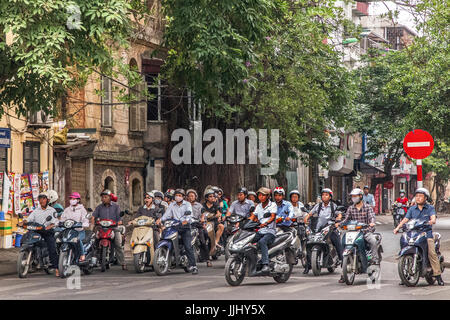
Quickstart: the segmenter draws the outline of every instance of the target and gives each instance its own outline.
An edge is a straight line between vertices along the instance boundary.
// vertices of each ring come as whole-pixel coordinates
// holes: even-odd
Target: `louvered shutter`
[[[139,85],[140,97],[141,102],[139,103],[137,109],[139,122],[138,120],[139,127],[139,131],[146,131],[147,129],[147,98],[145,94],[142,94],[142,92],[146,92],[147,88],[147,83],[145,79],[146,78],[143,78],[143,82]]]
[[[102,77],[102,88],[104,96],[102,98],[102,126],[107,127],[112,127],[112,106],[109,104],[113,102],[112,101],[111,80],[110,79],[106,77]]]

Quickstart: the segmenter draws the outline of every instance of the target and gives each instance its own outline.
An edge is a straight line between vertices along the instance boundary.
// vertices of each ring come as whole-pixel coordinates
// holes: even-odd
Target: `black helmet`
[[[237,190],[237,194],[240,193],[244,193],[245,197],[246,196],[248,195],[248,191],[247,188],[243,187],[242,187]]]
[[[155,197],[159,197],[164,198],[164,197],[163,193],[159,191],[155,191],[154,194]]]
[[[174,195],[179,194],[180,194],[184,196],[186,195],[186,194],[184,189],[178,188],[180,189],[177,189],[175,190]]]
[[[101,196],[106,195],[111,196],[112,192],[108,189],[106,189],[102,191],[100,195]]]

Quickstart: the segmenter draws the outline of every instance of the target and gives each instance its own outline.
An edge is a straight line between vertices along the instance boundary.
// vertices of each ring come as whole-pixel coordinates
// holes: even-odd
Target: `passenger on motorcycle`
[[[215,191],[219,207],[220,208],[222,217],[224,217],[228,210],[228,205],[224,197],[222,188],[217,187],[213,187],[214,192]]]
[[[262,257],[261,260],[263,267],[261,270],[263,272],[267,272],[270,270],[268,265],[269,263],[268,246],[273,243],[275,239],[276,231],[276,222],[277,204],[269,200],[270,196],[270,189],[262,187],[257,191],[258,198],[260,202],[256,207],[255,211],[251,214],[249,219],[260,223],[260,228],[257,233],[253,241],[257,242],[260,249]],[[266,218],[264,217],[265,213],[269,213],[272,215]]]
[[[215,235],[215,239],[216,247],[223,248],[219,243],[222,234],[224,230],[224,224],[220,223],[221,219],[221,211],[218,204],[216,200],[215,192],[211,189],[207,189],[204,194],[205,198],[205,202],[203,206],[204,214],[212,213],[216,215],[216,218],[214,219]],[[211,248],[210,255],[213,255],[216,248]]]
[[[58,263],[58,255],[56,251],[56,242],[53,229],[58,220],[55,218],[56,210],[49,205],[49,199],[47,193],[43,192],[38,195],[39,206],[35,209],[32,212],[26,219],[27,223],[33,222],[41,224],[45,224],[48,216],[51,216],[50,224],[45,228],[46,232],[42,232],[42,236],[47,244],[48,251],[51,264],[51,268],[55,270],[55,275],[59,278]]]
[[[405,217],[394,230],[394,234],[398,233],[401,227],[411,219],[422,219],[426,218],[429,219],[429,223],[431,226],[436,223],[436,215],[435,208],[430,204],[426,202],[430,200],[430,195],[429,191],[425,188],[418,188],[415,192],[415,199],[416,205],[410,207],[407,212]],[[438,285],[444,286],[444,282],[441,276],[440,262],[439,261],[435,249],[434,239],[433,237],[432,230],[427,231],[428,253],[428,258],[430,262],[431,266],[433,270],[433,276],[436,278]]]
[[[407,210],[408,203],[408,199],[404,190],[400,190],[399,199],[398,197],[394,203],[394,204],[399,203],[406,206],[402,209],[404,209],[405,213],[409,210]]]
[[[302,210],[304,207],[303,203],[299,201],[300,197],[300,194],[298,190],[292,190],[289,194],[289,198],[293,208],[294,216],[296,217],[300,217],[304,218],[304,213]]]
[[[339,225],[344,224],[348,221],[355,220],[361,223],[368,224],[370,228],[363,230],[364,234],[364,240],[369,244],[372,256],[372,260],[374,265],[379,265],[379,257],[378,253],[377,240],[374,234],[375,228],[375,214],[372,207],[363,201],[363,192],[360,188],[356,188],[351,191],[350,195],[352,199],[353,204],[348,208],[346,213],[345,218]],[[340,283],[345,282],[341,276]]]
[[[312,215],[316,214],[318,215],[318,219],[316,227],[319,231],[320,228],[328,223],[328,221],[333,221],[337,222],[341,220],[342,214],[336,212],[337,205],[332,201],[333,194],[332,190],[328,188],[321,189],[321,202],[315,205],[309,214],[305,215],[304,220],[305,224],[307,224],[309,219]],[[342,249],[341,240],[337,230],[333,230],[333,231],[330,235],[330,239],[332,243],[336,250],[340,262],[342,262]],[[311,268],[311,258],[309,253],[307,259],[307,265],[303,273],[307,274]]]
[[[76,229],[79,233],[79,237],[78,241],[80,246],[80,257],[79,261],[82,262],[85,260],[85,253],[83,243],[82,241],[84,240],[86,235],[85,230],[89,228],[90,225],[89,220],[86,216],[87,215],[87,211],[81,203],[81,196],[78,192],[74,192],[69,195],[69,201],[70,205],[64,211],[60,219],[62,222],[69,219],[78,222],[82,222],[82,228]]]
[[[153,192],[147,192],[144,196],[144,205],[138,208],[138,210],[135,216],[135,218],[139,217],[140,216],[145,216],[153,218],[156,221],[162,217],[165,211],[165,208],[161,205],[156,204],[155,201],[155,196]],[[154,242],[156,244],[159,242],[160,236],[159,232],[153,232]],[[132,223],[132,219],[128,224],[129,225],[133,224]]]
[[[198,237],[200,244],[200,262],[206,262],[208,267],[212,267],[212,264],[209,255],[206,239],[208,238],[208,234],[206,229],[204,225],[205,220],[202,212],[202,208],[203,208],[202,204],[197,201],[198,197],[197,192],[193,189],[187,189],[187,199],[192,207],[192,216],[196,219],[202,224],[197,225],[198,233]]]
[[[287,227],[291,225],[292,223],[291,219],[295,217],[294,213],[294,209],[292,205],[289,201],[284,200],[285,194],[285,190],[281,187],[276,187],[273,192],[273,194],[274,200],[277,206],[277,220],[279,219],[281,220],[278,225]]]
[[[254,202],[255,206],[258,202],[258,201],[256,193],[253,191],[248,191],[247,199],[248,199]]]
[[[191,204],[187,201],[184,200],[185,195],[185,191],[182,189],[176,189],[174,192],[174,202],[171,203],[166,211],[160,220],[158,220],[158,223],[163,222],[170,219],[175,219],[181,221],[182,225],[179,229],[178,232],[182,239],[183,244],[185,248],[187,257],[189,262],[190,270],[193,274],[198,274],[198,270],[195,259],[194,250],[191,244],[192,239],[191,236],[191,230],[190,225],[192,221],[192,214],[193,210]],[[190,211],[191,215],[186,216],[185,213],[186,211]]]
[[[55,209],[58,215],[58,219],[61,216],[64,210],[64,208],[61,204],[57,203],[58,197],[58,195],[56,191],[54,190],[50,190],[48,191],[49,205]]]
[[[244,217],[246,220],[250,215],[250,209],[255,206],[254,202],[245,198],[248,194],[247,188],[243,187],[242,187],[237,190],[236,196],[237,194],[237,200],[234,201],[231,205],[226,215],[226,216],[230,216],[231,214],[235,214]],[[243,220],[243,223],[245,223],[245,220]]]
[[[108,219],[112,220],[119,225],[123,224],[122,223],[122,218],[120,215],[120,208],[118,204],[112,201],[111,196],[112,192],[106,188],[100,195],[101,197],[102,204],[98,205],[94,211],[91,220],[93,225],[96,218],[103,219]],[[122,270],[128,270],[124,258],[124,250],[122,246],[122,236],[119,230],[115,228],[114,233],[114,246],[117,257],[118,263],[122,265]]]
[[[173,202],[174,198],[174,190],[172,189],[168,189],[164,195],[164,200],[168,205],[168,206]]]
[[[168,204],[165,200],[164,202],[164,195],[161,191],[157,190],[153,190],[151,191],[154,195],[154,201],[155,205],[160,205],[164,207],[164,210],[167,210],[168,206]]]

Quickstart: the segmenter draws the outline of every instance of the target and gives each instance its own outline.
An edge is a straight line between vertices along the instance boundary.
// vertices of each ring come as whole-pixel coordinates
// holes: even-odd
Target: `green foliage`
[[[447,144],[438,140],[435,142],[435,146],[433,152],[430,156],[423,160],[423,167],[425,172],[432,172],[436,173],[436,178],[441,181],[445,184],[450,178],[450,163],[449,165],[450,158],[450,146]]]

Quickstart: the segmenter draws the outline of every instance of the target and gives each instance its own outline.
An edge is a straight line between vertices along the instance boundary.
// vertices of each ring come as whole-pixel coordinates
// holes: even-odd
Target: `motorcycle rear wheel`
[[[155,273],[159,276],[163,276],[167,274],[169,269],[169,259],[166,259],[167,255],[167,252],[168,248],[163,246],[163,247],[158,248],[155,252],[155,256],[153,262],[153,266]],[[161,263],[163,262],[164,264]]]
[[[302,244],[302,254],[300,258],[299,256],[299,259],[303,268],[305,268],[307,265],[307,256],[306,245],[304,244]]]
[[[411,287],[416,286],[418,282],[420,277],[419,273],[418,266],[416,266],[416,269],[413,274],[411,274],[411,270],[414,258],[412,254],[408,255],[405,255],[401,257],[398,263],[398,272],[400,277],[402,281],[406,286]]]
[[[25,251],[21,251],[19,254],[17,262],[17,270],[19,278],[24,278],[27,276],[29,269],[30,265],[26,263],[28,260],[29,255],[32,255],[32,250],[27,250]],[[33,257],[30,257],[30,264],[31,262],[31,258]]]
[[[319,262],[320,260],[320,252],[317,250],[312,250],[311,259],[312,270],[314,275],[315,276],[320,276],[321,272],[321,267]]]
[[[287,273],[279,274],[273,277],[274,280],[278,283],[284,283],[288,281],[291,275],[293,269],[293,265],[291,263],[289,266],[289,271]]]
[[[241,259],[238,256],[232,255],[228,260],[225,265],[225,278],[227,282],[230,286],[238,286],[241,284],[245,277],[246,273],[246,267],[248,267],[244,264],[242,268],[243,268],[243,272],[239,275],[238,273],[237,275],[238,270],[241,266],[243,263]]]
[[[343,277],[344,280],[347,285],[353,285],[356,274],[355,270],[352,270],[354,262],[355,257],[351,254],[343,257],[342,273]]]

